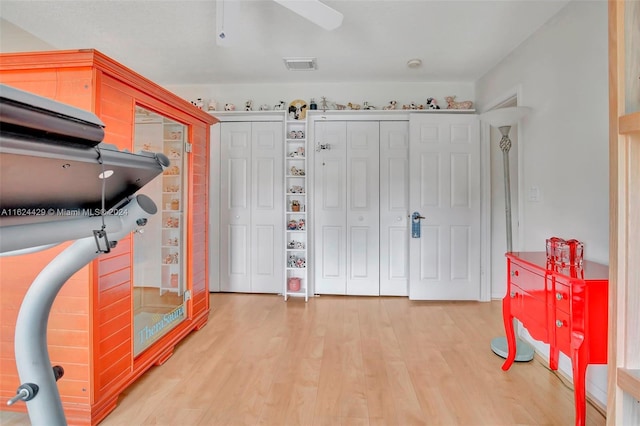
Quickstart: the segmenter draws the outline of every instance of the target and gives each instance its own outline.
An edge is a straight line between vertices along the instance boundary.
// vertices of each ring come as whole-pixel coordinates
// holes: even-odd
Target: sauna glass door
[[[187,315],[184,295],[186,282],[185,257],[185,202],[187,198],[186,174],[184,156],[184,149],[188,128],[182,124],[141,107],[136,107],[134,152],[145,151],[163,153],[170,159],[171,163],[160,176],[139,191],[153,199],[159,211],[149,219],[147,224],[133,234],[133,251],[134,255],[133,278],[134,320],[134,355],[138,355],[185,319]]]

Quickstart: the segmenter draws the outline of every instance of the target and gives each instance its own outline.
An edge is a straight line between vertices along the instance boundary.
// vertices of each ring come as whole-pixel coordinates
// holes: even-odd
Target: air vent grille
[[[316,58],[283,58],[285,65],[288,70],[297,71],[301,71],[316,70],[317,68],[316,62]]]

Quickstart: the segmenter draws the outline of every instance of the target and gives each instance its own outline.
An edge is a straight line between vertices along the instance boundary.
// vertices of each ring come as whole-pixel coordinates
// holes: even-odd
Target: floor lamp
[[[491,110],[481,115],[480,119],[486,122],[491,126],[498,128],[502,135],[499,145],[503,155],[503,166],[505,199],[506,233],[507,252],[513,251],[512,242],[511,192],[510,187],[509,152],[511,146],[511,141],[509,137],[509,133],[512,126],[531,111],[531,107],[517,106]],[[516,339],[516,356],[515,361],[532,361],[534,352],[532,346],[520,339]],[[508,352],[508,348],[506,337],[497,337],[491,340],[492,351],[503,358],[507,358]]]

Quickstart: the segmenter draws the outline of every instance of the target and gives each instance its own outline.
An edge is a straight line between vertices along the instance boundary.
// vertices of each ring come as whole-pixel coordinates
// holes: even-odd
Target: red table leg
[[[575,409],[575,426],[584,426],[586,421],[585,381],[586,371],[587,366],[585,357],[580,353],[580,349],[572,350],[572,364],[574,387]]]
[[[558,349],[552,345],[550,348],[550,359],[549,363],[551,371],[552,370],[556,370],[558,369],[558,365],[559,349]]]
[[[513,316],[511,313],[510,301],[510,297],[508,294],[503,300],[503,318],[508,349],[508,355],[505,361],[502,366],[502,370],[506,371],[510,368],[514,361],[516,356],[516,342],[513,323]]]

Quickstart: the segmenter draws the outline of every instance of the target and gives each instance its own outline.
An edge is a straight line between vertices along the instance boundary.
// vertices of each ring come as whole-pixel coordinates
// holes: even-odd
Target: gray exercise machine
[[[142,152],[135,154],[104,143],[104,124],[95,114],[0,84],[0,256],[18,255],[46,249],[67,241],[74,241],[48,264],[30,285],[20,307],[15,328],[15,355],[20,384],[14,397],[7,401],[8,406],[24,400],[32,425],[67,425],[56,381],[64,375],[63,367],[51,365],[47,347],[47,324],[52,305],[60,289],[72,275],[101,254],[109,252],[127,234],[146,224],[149,217],[158,212],[155,203],[146,195],[134,195],[137,191],[161,173],[170,163],[163,153]]]

